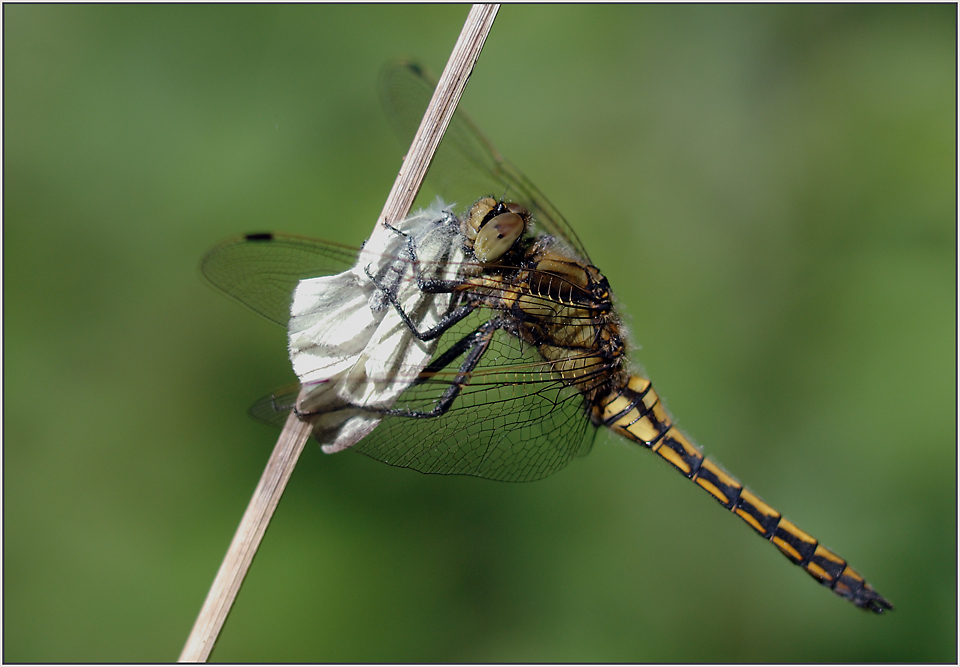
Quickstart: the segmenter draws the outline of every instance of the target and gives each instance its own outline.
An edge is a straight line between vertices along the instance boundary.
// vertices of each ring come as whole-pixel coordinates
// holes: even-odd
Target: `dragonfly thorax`
[[[540,355],[549,362],[562,381],[582,392],[589,406],[600,396],[627,381],[628,376],[624,369],[625,347],[619,319],[614,309],[608,281],[596,267],[582,260],[552,237],[544,236],[528,245],[522,265],[526,267],[513,278],[512,290],[506,291],[505,304],[519,321],[518,336],[536,347]]]

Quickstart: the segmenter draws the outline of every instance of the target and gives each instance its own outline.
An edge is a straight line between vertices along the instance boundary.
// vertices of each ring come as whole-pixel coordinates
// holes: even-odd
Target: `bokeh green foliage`
[[[591,455],[541,483],[512,484],[416,474],[348,452],[327,457],[308,445],[212,658],[233,661],[956,661],[956,6],[693,6],[503,7],[463,102],[494,142],[563,209],[615,289],[642,362],[682,427],[753,490],[853,563],[898,609],[880,619],[857,611],[819,587],[657,458],[602,432]],[[465,6],[4,6],[4,659],[8,661],[168,661],[176,658],[277,434],[245,418],[246,405],[291,378],[282,331],[203,286],[196,267],[204,250],[231,233],[275,229],[359,244],[385,199],[402,153],[378,107],[375,79],[383,62],[411,54],[440,70],[466,14]]]

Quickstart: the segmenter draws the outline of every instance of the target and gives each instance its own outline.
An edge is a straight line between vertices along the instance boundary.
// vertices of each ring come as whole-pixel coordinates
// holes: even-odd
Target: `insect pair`
[[[274,395],[253,406],[255,417],[281,424],[291,407],[313,424],[313,434],[330,453],[350,447],[389,464],[437,474],[464,474],[509,481],[531,481],[551,474],[589,451],[598,427],[606,427],[658,454],[736,515],[819,582],[857,606],[879,613],[893,607],[841,558],[776,512],[707,457],[677,429],[648,380],[629,371],[624,337],[606,279],[592,263],[572,228],[536,187],[497,153],[467,117],[456,115],[432,167],[431,178],[446,192],[470,182],[474,195],[508,191],[513,202],[482,197],[460,218],[441,201],[392,227],[380,226],[361,249],[279,234],[255,234],[225,242],[208,253],[202,267],[205,277],[226,293],[288,329],[291,360],[305,392]],[[387,107],[404,136],[412,136],[433,86],[415,63],[397,63],[384,76]]]

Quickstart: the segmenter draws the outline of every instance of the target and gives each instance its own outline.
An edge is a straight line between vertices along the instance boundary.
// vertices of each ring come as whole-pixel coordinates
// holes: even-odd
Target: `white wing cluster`
[[[419,341],[410,331],[387,298],[385,290],[396,294],[401,306],[422,332],[437,324],[450,310],[452,294],[428,294],[418,289],[413,258],[425,278],[455,280],[464,255],[457,218],[439,198],[428,208],[413,214],[397,225],[395,230],[378,224],[360,253],[356,266],[337,275],[301,280],[294,294],[289,325],[289,353],[294,370],[306,392],[296,406],[302,414],[316,415],[313,434],[319,440],[325,453],[333,453],[354,445],[375,428],[384,415],[359,405],[381,410],[389,408],[429,362],[438,341]]]

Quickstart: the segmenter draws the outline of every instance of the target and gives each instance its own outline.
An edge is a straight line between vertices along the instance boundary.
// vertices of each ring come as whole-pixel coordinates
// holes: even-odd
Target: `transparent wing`
[[[201,263],[201,272],[206,280],[232,298],[274,322],[286,327],[289,320],[292,295],[300,280],[339,273],[353,267],[360,252],[357,248],[317,239],[278,233],[260,233],[234,237],[218,244],[205,255]],[[408,281],[415,280],[416,272],[428,276],[434,274],[433,262],[416,259],[417,269],[411,268],[401,272]],[[511,300],[517,287],[505,284],[502,289],[491,287],[485,289],[491,296]],[[407,257],[380,255],[379,265],[411,262]],[[539,307],[544,310],[553,307],[559,312],[564,306],[541,297]],[[478,265],[471,262],[461,264],[460,275],[468,275],[477,271]],[[579,286],[568,282],[567,289],[572,292],[583,291]],[[526,269],[533,280],[540,272],[535,269]],[[552,281],[563,280],[550,275]],[[538,299],[529,295],[527,300]]]
[[[459,386],[459,394],[445,413],[428,418],[387,415],[369,435],[351,448],[393,466],[410,468],[426,474],[461,474],[503,481],[533,481],[547,476],[566,466],[575,457],[586,455],[591,449],[596,430],[585,414],[582,391],[563,382],[550,364],[544,361],[535,348],[504,331],[499,331],[465,383],[458,374],[468,350],[440,366],[432,365],[424,371],[414,370],[407,380],[410,385],[399,397],[393,409],[429,413],[452,386]],[[298,386],[287,386],[259,400],[249,411],[255,419],[281,427],[296,399]],[[484,315],[478,312],[446,333],[439,342],[433,361],[444,358],[444,352],[485,321]],[[597,368],[598,382],[607,369]]]
[[[290,317],[290,304],[294,290],[301,279],[333,274],[348,270],[356,261],[358,250],[351,247],[309,238],[282,234],[265,233],[245,235],[226,240],[209,251],[201,261],[201,272],[210,283],[234,299],[274,322],[286,327]]]
[[[387,414],[371,434],[352,448],[386,463],[434,474],[462,474],[509,481],[530,481],[549,475],[590,450],[596,430],[586,415],[583,388],[567,384],[534,347],[507,330],[497,329],[484,352],[468,375],[461,372],[473,348],[456,345],[496,314],[497,303],[516,301],[488,284],[484,289],[492,299],[443,334],[427,367],[401,369],[383,381],[407,385],[392,407],[399,412],[434,413],[430,417]],[[281,325],[288,322],[290,297],[300,279],[344,271],[355,263],[358,251],[344,246],[292,236],[266,234],[235,238],[213,249],[203,261],[202,271],[209,281],[235,299]],[[465,115],[456,115],[431,171],[431,178],[445,196],[467,206],[483,194],[504,195],[527,206],[543,230],[561,238],[577,252],[587,255],[572,229],[536,187],[504,160]],[[400,134],[412,138],[434,86],[416,64],[397,63],[385,70],[383,91],[386,107]],[[297,397],[297,387],[288,387],[258,401],[250,410],[255,419],[281,426]],[[553,310],[556,316],[569,312],[564,304],[526,292],[525,299],[545,299],[538,312]],[[414,270],[400,271],[405,280],[414,280]],[[606,377],[606,368],[597,368],[597,382]],[[505,282],[503,290],[524,289]],[[454,391],[454,401],[443,402]]]
[[[200,269],[208,281],[231,297],[279,325],[287,326],[292,293],[300,279],[337,273],[348,269],[356,261],[357,249],[329,242],[291,235],[266,233],[242,236],[225,241],[206,254]],[[457,111],[430,170],[430,182],[449,200],[466,207],[482,195],[506,196],[527,206],[537,223],[550,234],[560,237],[585,260],[587,254],[572,228],[543,194],[518,170],[501,156],[465,113]],[[397,61],[388,65],[383,72],[381,90],[383,103],[398,135],[409,145],[435,86],[433,79],[414,61]]]
[[[292,384],[277,388],[274,392],[257,400],[248,410],[248,414],[256,420],[279,428],[283,427],[290,412],[294,406],[300,390],[300,384]]]
[[[504,331],[497,331],[489,348],[448,410],[439,416],[427,419],[396,416],[386,417],[373,432],[353,447],[360,452],[388,464],[430,474],[462,474],[503,481],[531,481],[543,478],[563,468],[574,458],[590,452],[596,431],[585,414],[583,393],[562,382],[551,366],[541,358],[536,349]],[[428,411],[454,383],[461,357],[452,361],[442,372],[423,382],[414,384],[401,395],[395,408]],[[470,322],[443,336],[435,358],[470,329]]]
[[[461,208],[470,205],[481,196],[502,197],[525,205],[539,225],[550,234],[561,238],[582,258],[589,261],[588,254],[571,226],[538,188],[498,152],[466,114],[458,109],[433,160],[428,176],[429,182],[449,201],[457,203]],[[436,86],[436,80],[418,63],[407,59],[388,63],[381,74],[381,99],[388,117],[405,148],[410,145]]]

